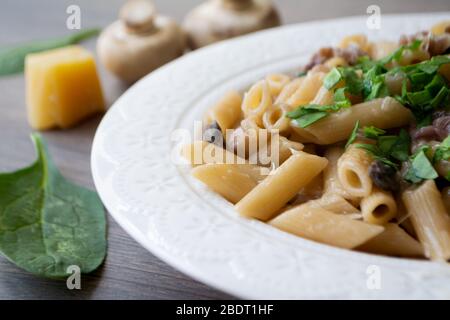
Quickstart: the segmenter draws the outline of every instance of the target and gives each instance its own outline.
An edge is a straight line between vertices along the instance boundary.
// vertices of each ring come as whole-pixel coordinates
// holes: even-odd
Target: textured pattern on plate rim
[[[186,126],[212,101],[229,88],[242,88],[242,83],[255,80],[266,71],[297,67],[319,47],[334,44],[345,34],[351,34],[355,30],[366,30],[364,17],[294,25],[271,30],[214,45],[185,56],[151,74],[139,82],[118,100],[102,121],[94,141],[92,156],[92,165],[95,184],[107,208],[121,226],[145,247],[167,262],[199,280],[240,297],[251,298],[408,298],[450,298],[450,267],[434,263],[382,257],[333,248],[289,235],[258,222],[239,218],[230,205],[189,177],[187,169],[169,164],[172,145],[169,133],[176,128]],[[382,16],[382,30],[367,32],[371,39],[396,39],[400,33],[411,33],[427,28],[437,21],[447,18],[449,14]],[[381,267],[382,290],[368,290],[366,284],[367,278],[366,269],[370,264]]]

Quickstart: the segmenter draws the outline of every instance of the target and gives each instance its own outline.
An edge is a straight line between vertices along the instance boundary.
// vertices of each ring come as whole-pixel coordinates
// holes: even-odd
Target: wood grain
[[[109,217],[109,243],[108,254],[105,264],[93,274],[82,277],[82,290],[68,290],[63,282],[38,278],[24,272],[0,256],[0,299],[228,299],[232,297],[192,280],[161,261],[139,245],[124,232],[113,220]],[[67,5],[77,3],[82,9],[82,27],[105,26],[116,18],[118,9],[123,2],[118,0],[39,0],[2,0],[0,7],[0,47],[29,40],[49,37],[64,34],[68,32],[65,26]],[[9,171],[25,166],[34,161],[34,152],[29,137],[30,129],[27,124],[24,97],[25,90],[23,75],[0,78],[0,171]],[[380,4],[383,13],[413,11],[417,12],[450,10],[449,0],[405,0],[397,1],[347,0],[337,1],[333,0],[319,1],[280,0],[276,2],[286,23],[351,15],[364,14],[369,4]],[[93,136],[102,116],[98,116],[71,130],[45,132],[44,136],[48,140],[50,151],[57,165],[65,176],[78,184],[94,188],[90,170],[90,153]],[[185,13],[202,0],[160,0],[155,2],[160,12],[174,17],[180,21]],[[104,89],[109,105],[125,91],[126,87],[100,68]],[[95,41],[89,41],[85,45],[94,52]]]

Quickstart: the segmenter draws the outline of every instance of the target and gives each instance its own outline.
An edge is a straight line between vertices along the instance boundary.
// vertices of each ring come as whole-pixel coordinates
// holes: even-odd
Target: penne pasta
[[[193,176],[204,183],[211,189],[222,196],[226,199],[234,204],[243,198],[247,194],[261,181],[266,177],[261,174],[262,168],[255,165],[245,164],[240,165],[234,164],[207,164],[195,167],[192,171]]]
[[[307,205],[300,205],[282,213],[270,221],[269,224],[283,231],[308,239],[343,248],[352,249],[364,243],[382,233],[384,228],[380,226],[370,224],[360,221],[353,220],[345,215],[339,215],[324,209]]]
[[[210,119],[216,121],[223,133],[227,129],[234,128],[241,118],[241,108],[242,100],[241,95],[237,92],[233,91],[226,94],[211,110]]]
[[[337,67],[346,66],[348,65],[347,61],[341,57],[334,57],[329,59],[323,64],[326,66],[330,69]]]
[[[299,151],[302,151],[304,147],[303,144],[296,142],[290,140],[284,137],[280,136],[279,139],[279,163],[281,164],[285,162],[288,158],[294,154]]]
[[[290,81],[290,77],[284,74],[270,74],[272,75],[268,75],[265,79],[267,82],[269,86],[271,94],[274,99],[278,96],[283,89]]]
[[[339,180],[338,175],[338,159],[342,156],[344,152],[344,148],[340,147],[331,147],[326,150],[325,155],[329,162],[328,166],[324,169],[324,194],[335,194],[340,196],[346,199],[350,199],[354,202],[358,202],[359,197],[353,196],[343,188]]]
[[[334,96],[333,92],[327,89],[323,86],[319,89],[319,90],[314,98],[311,102],[311,104],[324,105],[329,105],[334,103]]]
[[[273,105],[269,107],[263,115],[262,120],[264,127],[270,132],[277,130],[280,134],[287,135],[290,131],[290,121],[286,115],[289,111],[289,107],[287,104],[279,103]]]
[[[433,180],[426,180],[419,187],[405,191],[402,196],[406,208],[419,240],[423,246],[426,257],[436,261],[445,261],[450,259],[450,218],[446,210],[439,192]]]
[[[328,161],[324,158],[308,154],[301,151],[294,154],[262,182],[257,186],[240,201],[236,205],[236,209],[242,216],[255,218],[263,221],[267,221],[291,199],[305,186],[326,167]]]
[[[355,123],[359,120],[361,126],[375,126],[382,129],[386,129],[403,126],[407,124],[411,121],[412,117],[411,111],[403,106],[396,100],[390,97],[377,99],[366,102],[335,112],[305,128],[300,128],[293,122],[291,122],[292,129],[296,134],[300,142],[304,143],[308,142],[323,145],[330,144],[346,140],[353,130]]]
[[[304,75],[303,77],[292,79],[289,83],[285,85],[275,101],[275,104],[284,103],[282,104],[287,104],[288,101],[292,96],[301,86],[306,78]]]
[[[399,47],[397,43],[388,41],[379,41],[381,42],[372,43],[370,44],[368,52],[370,57],[373,59],[378,60],[383,58],[394,52]]]
[[[372,253],[397,256],[416,257],[423,257],[423,248],[421,244],[395,223],[389,223],[384,226],[384,231],[360,246],[356,248],[357,250]]]
[[[340,214],[353,215],[353,217],[363,218],[359,210],[341,196],[336,194],[325,194],[320,198],[315,200],[307,201],[307,205],[314,207],[319,207],[328,211],[332,212],[336,214]]]
[[[391,220],[396,217],[397,211],[397,206],[395,201],[391,193],[384,191],[374,187],[370,195],[362,199],[360,205],[362,214],[364,221],[374,224],[383,225]]]
[[[243,164],[247,163],[247,160],[238,156],[235,154],[225,149],[219,147],[213,144],[203,141],[195,141],[194,143],[187,145],[183,146],[181,150],[181,155],[186,159],[194,166],[214,163]]]
[[[450,187],[447,187],[443,189],[441,193],[443,204],[444,202],[444,207],[445,207],[448,214],[450,214]]]
[[[449,32],[445,30],[450,30],[450,20],[445,20],[447,21],[443,21],[432,26],[431,31],[432,33],[436,35],[439,35]]]
[[[307,104],[314,99],[317,94],[319,90],[322,86],[323,80],[326,74],[325,72],[309,72],[302,83],[286,102],[289,106],[296,107]]]
[[[264,80],[261,80],[253,86],[250,89],[245,95],[242,105],[242,110],[246,118],[247,117],[251,117],[255,119],[258,125],[261,123],[261,118],[264,113],[272,104],[272,97],[268,83]]]
[[[352,35],[344,37],[340,42],[338,46],[338,47],[343,48],[347,48],[351,46],[355,46],[360,48],[363,51],[368,52],[369,48],[369,43],[367,37],[363,34],[354,34],[356,35]]]
[[[368,171],[370,165],[372,161],[372,157],[364,150],[359,148],[354,145],[350,145],[337,162],[337,171],[339,183],[346,192],[352,197],[368,197],[371,193],[373,184]]]

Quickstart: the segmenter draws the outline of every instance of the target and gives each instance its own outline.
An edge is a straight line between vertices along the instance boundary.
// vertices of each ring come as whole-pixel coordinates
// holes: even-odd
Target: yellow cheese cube
[[[25,72],[26,78],[28,118],[31,127],[41,130],[56,127],[67,128],[75,125],[88,116],[105,110],[104,99],[93,56],[90,52],[79,46],[69,46],[63,48],[27,55],[25,63]]]

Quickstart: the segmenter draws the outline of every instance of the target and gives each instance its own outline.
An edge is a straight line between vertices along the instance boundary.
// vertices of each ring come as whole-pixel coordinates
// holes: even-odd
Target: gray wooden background
[[[175,270],[146,251],[125,233],[113,220],[109,217],[109,249],[105,264],[93,274],[82,277],[82,289],[70,291],[66,288],[65,283],[38,278],[23,272],[0,256],[0,299],[228,299],[232,297],[195,281]],[[65,23],[67,16],[65,12],[68,5],[75,4],[81,6],[82,20],[82,27],[105,26],[115,19],[122,0],[0,0],[0,47],[28,40],[46,38],[67,33]],[[0,171],[9,171],[25,166],[33,161],[35,156],[29,137],[30,129],[27,124],[24,97],[25,90],[23,75],[0,78]],[[379,5],[383,13],[393,13],[439,11],[450,11],[450,0],[382,0],[275,0],[285,23],[292,23],[318,19],[365,14],[367,6],[373,4]],[[71,130],[63,131],[51,131],[44,134],[48,141],[52,156],[64,175],[78,184],[93,188],[89,159],[92,140],[101,117],[96,117]],[[189,9],[203,1],[197,0],[154,0],[161,13],[172,16],[180,21]],[[126,90],[125,86],[101,69],[101,75],[103,86],[109,105]],[[88,48],[94,50],[95,39],[86,44]]]

